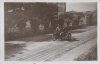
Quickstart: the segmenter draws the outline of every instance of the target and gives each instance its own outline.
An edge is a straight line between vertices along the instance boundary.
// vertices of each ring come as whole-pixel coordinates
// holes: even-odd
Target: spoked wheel
[[[66,38],[69,40],[71,40],[71,33],[66,33]]]
[[[53,37],[53,41],[57,40],[56,35],[53,34],[52,39]]]
[[[68,40],[71,40],[71,33],[68,33]]]

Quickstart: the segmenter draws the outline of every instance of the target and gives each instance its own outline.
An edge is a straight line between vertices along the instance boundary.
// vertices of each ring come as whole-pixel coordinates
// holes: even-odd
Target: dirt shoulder
[[[89,51],[89,52],[81,54],[78,58],[74,59],[77,61],[87,61],[85,60],[90,61],[96,61],[97,59],[97,46],[92,47]]]

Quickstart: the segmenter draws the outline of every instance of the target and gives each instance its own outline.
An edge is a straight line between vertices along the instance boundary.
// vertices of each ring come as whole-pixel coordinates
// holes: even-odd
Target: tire
[[[68,40],[71,40],[71,33],[68,33]]]
[[[56,35],[53,34],[52,39],[53,37],[53,41],[57,40]]]

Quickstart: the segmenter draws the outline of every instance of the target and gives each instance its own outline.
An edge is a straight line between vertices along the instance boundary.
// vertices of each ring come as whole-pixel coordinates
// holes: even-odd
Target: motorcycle
[[[57,33],[57,32],[53,34],[53,39],[54,41],[58,39],[59,40],[67,40],[65,39],[70,40],[71,40],[71,32],[67,31],[69,32],[65,32]]]

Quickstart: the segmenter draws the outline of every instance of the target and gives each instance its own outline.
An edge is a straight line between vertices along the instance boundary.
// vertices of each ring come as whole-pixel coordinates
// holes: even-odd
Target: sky
[[[93,2],[95,3],[91,2],[84,3],[86,2],[82,3],[77,3],[73,2],[75,3],[66,3],[66,11],[75,11],[79,12],[92,11],[97,9],[97,3]]]

